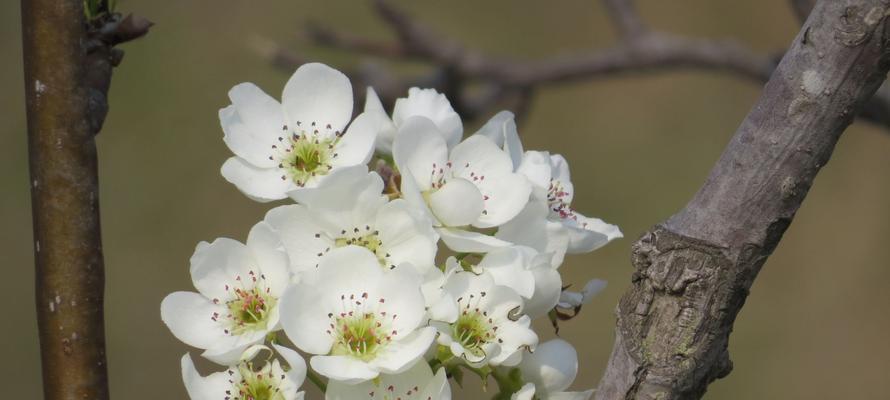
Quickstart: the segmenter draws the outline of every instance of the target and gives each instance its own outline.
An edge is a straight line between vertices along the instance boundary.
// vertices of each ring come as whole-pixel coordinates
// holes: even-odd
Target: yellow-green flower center
[[[490,323],[489,325],[490,318],[477,311],[464,311],[452,325],[452,336],[457,341],[470,353],[478,357],[485,356],[483,346],[495,339]]]
[[[380,347],[392,340],[391,333],[387,331],[387,327],[382,324],[374,313],[349,313],[336,317],[333,322],[335,341],[331,351],[331,355],[348,355],[366,361],[373,359]]]
[[[255,371],[251,362],[243,362],[237,367],[241,380],[234,383],[234,388],[237,393],[232,393],[231,400],[284,400],[285,398],[279,387],[281,384],[281,376],[275,376],[271,368],[267,367],[260,371]]]
[[[268,318],[271,311],[277,303],[277,299],[271,296],[265,291],[258,287],[254,287],[249,289],[234,288],[233,291],[236,297],[226,303],[229,313],[227,316],[231,323],[231,327],[226,332],[236,335],[251,331],[264,330],[268,328]]]
[[[341,136],[337,134],[330,137],[320,138],[317,133],[313,134],[304,132],[300,134],[292,134],[289,138],[280,137],[278,144],[271,146],[278,151],[277,157],[270,155],[270,159],[277,159],[279,162],[278,167],[285,173],[280,177],[284,180],[290,179],[298,186],[303,186],[314,176],[327,174],[332,168],[331,161],[338,156],[334,149]]]

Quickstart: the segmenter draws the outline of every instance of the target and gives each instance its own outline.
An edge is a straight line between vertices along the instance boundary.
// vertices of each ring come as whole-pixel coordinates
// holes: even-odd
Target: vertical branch
[[[108,108],[106,98],[113,66],[120,61],[123,53],[112,46],[145,34],[152,23],[133,16],[123,19],[117,14],[106,13],[86,22],[83,0],[22,0],[22,21],[26,99],[36,274],[36,297],[45,399],[108,399],[108,391],[103,312],[104,270],[100,231],[98,177],[95,138],[103,122]]]

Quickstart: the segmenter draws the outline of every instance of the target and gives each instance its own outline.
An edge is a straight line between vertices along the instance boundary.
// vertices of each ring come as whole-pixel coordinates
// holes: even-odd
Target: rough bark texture
[[[100,129],[108,109],[106,97],[113,67],[123,55],[113,45],[143,35],[151,24],[134,16],[122,20],[118,14],[106,14],[89,23],[85,20],[82,0],[22,0],[22,17],[24,59],[36,273],[36,298],[45,399],[108,399],[103,311],[104,271],[100,232],[97,156],[94,138]]]
[[[826,164],[841,133],[885,79],[888,67],[888,47],[885,29],[888,4],[878,0],[820,0],[766,86],[761,97],[737,131],[701,189],[684,209],[647,233],[634,244],[632,261],[636,269],[630,287],[618,304],[617,338],[609,363],[595,399],[698,399],[704,394],[709,383],[728,374],[732,367],[727,348],[733,323],[761,266],[777,245],[802,202],[820,168]]]

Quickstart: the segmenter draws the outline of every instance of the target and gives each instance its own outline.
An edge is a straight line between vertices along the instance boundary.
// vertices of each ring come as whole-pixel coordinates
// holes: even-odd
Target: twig
[[[365,86],[384,87],[379,93],[384,104],[392,104],[396,98],[405,95],[405,89],[423,82],[435,82],[438,90],[445,92],[467,120],[489,115],[504,105],[528,104],[536,88],[545,85],[606,78],[622,74],[663,72],[681,69],[694,69],[718,72],[740,77],[761,84],[767,81],[775,68],[777,57],[759,54],[732,40],[703,39],[680,36],[648,29],[630,0],[602,0],[619,35],[618,43],[606,49],[593,49],[570,55],[563,55],[537,61],[516,60],[496,57],[471,50],[452,40],[437,35],[385,0],[375,0],[374,4],[379,17],[395,32],[396,40],[392,42],[375,41],[364,37],[334,30],[319,24],[309,24],[305,36],[316,44],[349,52],[383,59],[422,61],[436,68],[427,76],[399,78],[387,73],[387,81],[379,82],[372,77],[348,71],[347,75],[358,81],[356,99],[363,99]],[[890,97],[883,97],[866,107],[861,117],[890,129]],[[282,46],[268,45],[263,48],[268,58],[284,69],[292,70],[305,60]],[[465,89],[452,94],[448,88],[462,88],[474,84],[486,86],[481,95],[468,95]],[[791,0],[794,6],[803,11],[812,0]],[[448,71],[448,79],[442,79],[443,71]]]
[[[99,220],[97,161],[94,137],[100,130],[108,109],[107,97],[112,68],[120,62],[123,54],[115,45],[144,35],[152,24],[148,20],[105,13],[91,21],[85,21],[83,0],[31,0],[22,2],[22,21],[35,255],[37,312],[44,384],[43,391],[45,399],[108,399],[103,309],[104,271]]]

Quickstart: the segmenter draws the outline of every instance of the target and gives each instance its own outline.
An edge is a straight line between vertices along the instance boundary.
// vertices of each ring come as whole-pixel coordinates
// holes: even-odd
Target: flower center
[[[389,263],[388,259],[390,255],[385,248],[377,230],[372,230],[370,226],[366,225],[363,229],[356,227],[351,231],[343,230],[340,233],[341,237],[334,239],[334,244],[336,248],[352,245],[366,248],[375,254],[381,266],[392,269],[396,266]]]
[[[494,339],[491,327],[487,321],[488,317],[477,311],[463,313],[459,316],[457,321],[452,325],[453,337],[468,351],[476,356],[484,356],[484,351],[481,347]]]
[[[337,157],[335,148],[343,134],[338,131],[330,135],[321,136],[315,127],[315,123],[311,123],[313,128],[311,133],[301,129],[299,133],[293,133],[288,137],[283,136],[278,138],[279,143],[272,146],[277,154],[270,156],[270,160],[277,160],[279,169],[283,170],[282,180],[291,179],[296,185],[303,187],[313,176],[326,174],[332,169],[331,160]],[[282,130],[288,130],[288,126],[284,126]]]
[[[265,275],[257,275],[250,270],[249,279],[253,285],[249,287],[233,287],[226,285],[225,290],[233,295],[225,304],[229,312],[223,318],[229,326],[224,332],[228,334],[238,335],[253,331],[264,330],[268,328],[268,317],[277,304],[277,299],[270,294],[269,288],[265,286]],[[211,318],[215,321],[219,321],[220,317],[219,313],[213,313]],[[236,282],[243,283],[241,276],[236,276]],[[213,299],[214,303],[219,303],[219,299]]]
[[[487,311],[480,308],[480,301],[486,296],[486,292],[480,292],[480,293],[458,298],[457,300],[460,312],[458,319],[452,325],[452,337],[456,340],[470,353],[477,357],[481,357],[485,356],[483,346],[488,343],[498,339],[495,335],[497,329]]]
[[[397,331],[391,329],[389,321],[396,319],[396,315],[388,317],[386,311],[370,309],[367,292],[359,296],[341,296],[345,310],[337,314],[331,313],[327,315],[331,321],[327,333],[333,336],[335,341],[331,351],[331,355],[347,355],[364,361],[368,361],[374,358],[380,349],[393,340],[393,337],[398,335]],[[376,304],[384,304],[386,299],[380,298]]]
[[[547,199],[551,212],[554,213],[563,219],[570,218],[574,218],[574,211],[570,208],[569,197],[571,193],[566,190],[561,182],[557,180],[551,179],[548,190]]]
[[[234,390],[231,394],[235,395],[229,398],[232,400],[283,400],[286,399],[280,389],[282,383],[283,375],[276,375],[268,365],[258,372],[253,369],[252,363],[245,362],[238,365],[238,373],[240,376],[240,381],[230,380],[233,385]],[[234,377],[234,373],[230,371],[230,375]]]

